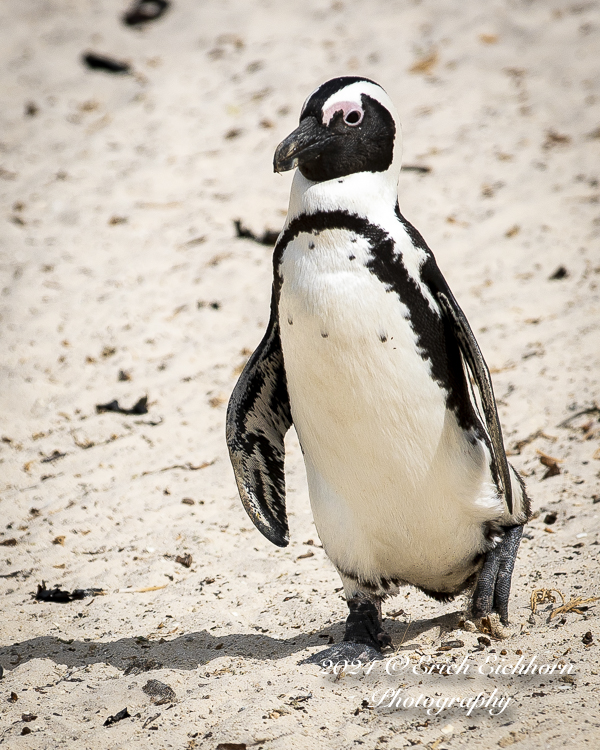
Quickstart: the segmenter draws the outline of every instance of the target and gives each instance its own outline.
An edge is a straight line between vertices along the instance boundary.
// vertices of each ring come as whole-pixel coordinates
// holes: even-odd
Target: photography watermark
[[[477,709],[486,709],[491,716],[502,714],[512,700],[510,696],[498,693],[497,688],[490,694],[481,692],[474,696],[468,698],[459,696],[437,697],[427,696],[421,693],[416,697],[409,694],[401,688],[395,689],[389,688],[384,691],[377,691],[372,694],[369,708],[385,708],[404,709],[423,708],[429,716],[436,716],[446,709],[459,708],[466,710],[466,715],[470,716]]]
[[[543,676],[572,674],[575,665],[557,659],[552,663],[540,663],[536,654],[529,659],[522,654],[516,662],[498,658],[498,654],[491,653],[486,655],[485,661],[479,664],[475,663],[466,654],[461,662],[447,661],[435,661],[431,656],[424,654],[416,661],[405,655],[396,655],[384,660],[364,663],[357,659],[351,662],[344,660],[339,661],[325,660],[322,664],[322,673],[332,673],[338,675],[343,671],[346,675],[371,674],[375,668],[384,669],[386,674],[391,675],[410,673],[419,676],[426,674],[459,675],[496,675],[513,676],[536,675]]]
[[[393,655],[386,659],[364,663],[357,659],[353,661],[342,660],[337,662],[326,660],[322,663],[322,673],[334,674],[339,678],[352,675],[372,675],[376,677],[416,677],[457,676],[458,681],[450,680],[455,689],[444,695],[429,695],[424,692],[416,693],[415,689],[406,684],[392,687],[380,686],[362,704],[370,709],[423,710],[430,716],[437,716],[448,709],[462,710],[469,716],[478,711],[486,712],[491,716],[501,715],[513,701],[512,697],[500,688],[495,688],[491,691],[480,690],[477,694],[472,690],[459,688],[460,682],[463,678],[472,680],[479,676],[484,677],[515,679],[556,676],[561,678],[574,673],[575,665],[562,659],[546,660],[538,655],[503,658],[495,653],[487,653],[482,660],[478,660],[473,653],[444,661],[427,654],[410,654]],[[445,686],[450,684],[444,680]]]
[[[538,663],[538,656],[534,654],[529,660],[523,655],[514,663],[504,659],[500,659],[497,654],[489,653],[483,663],[477,664],[469,661],[469,656],[464,656],[461,663],[447,662],[436,662],[427,654],[422,655],[417,662],[413,662],[408,656],[404,655],[389,658],[385,664],[385,670],[387,674],[398,674],[409,671],[416,675],[430,674],[467,675],[479,674],[484,676],[493,675],[551,675],[555,673],[559,675],[571,674],[574,668],[573,664],[556,660],[553,664],[545,663]]]

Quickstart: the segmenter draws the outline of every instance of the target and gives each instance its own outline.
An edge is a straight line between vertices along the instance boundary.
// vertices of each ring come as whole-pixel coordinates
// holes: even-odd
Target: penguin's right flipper
[[[504,447],[501,428],[496,406],[490,374],[476,339],[467,320],[435,262],[428,263],[426,280],[443,314],[450,324],[464,360],[475,382],[482,403],[484,420],[489,437],[495,476],[499,490],[503,493],[509,514],[513,515],[512,479]]]
[[[264,536],[277,546],[284,547],[289,544],[289,532],[285,505],[284,438],[292,423],[280,338],[279,327],[274,301],[272,301],[271,316],[265,336],[248,361],[232,393],[227,410],[226,433],[229,452],[240,496],[245,509],[255,525]]]

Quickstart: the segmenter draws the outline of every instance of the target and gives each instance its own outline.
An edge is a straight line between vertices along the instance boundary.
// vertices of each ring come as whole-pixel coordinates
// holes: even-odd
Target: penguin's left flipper
[[[289,533],[285,503],[285,485],[284,464],[285,454],[284,437],[292,423],[275,302],[272,300],[270,321],[263,339],[248,361],[237,383],[230,399],[227,412],[226,433],[228,447],[240,496],[245,509],[255,525],[264,536],[277,546],[284,547],[289,544]]]
[[[464,362],[468,368],[467,379],[470,372],[479,392],[486,429],[490,439],[491,446],[493,475],[499,490],[503,495],[510,515],[513,515],[513,504],[511,474],[504,447],[501,428],[496,406],[490,374],[476,339],[467,320],[435,262],[431,260],[423,275],[428,286],[439,305],[441,311],[456,339]]]
[[[508,626],[508,604],[510,592],[512,575],[523,530],[523,525],[515,525],[505,529],[503,539],[497,546],[486,553],[485,561],[479,575],[472,601],[472,611],[475,619],[480,621],[489,620],[483,625],[494,631],[494,621],[499,618],[500,624],[496,629],[498,633],[491,634],[501,636],[501,626]]]

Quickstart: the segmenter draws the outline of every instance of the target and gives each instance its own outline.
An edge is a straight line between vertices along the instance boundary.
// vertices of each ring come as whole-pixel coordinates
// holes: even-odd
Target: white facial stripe
[[[337,105],[354,103],[362,110],[362,103],[361,96],[365,94],[376,100],[386,108],[392,115],[397,124],[400,121],[395,108],[391,100],[387,94],[381,87],[376,84],[364,81],[358,81],[347,86],[341,89],[331,96],[325,103],[323,107],[323,113],[328,112],[333,106]]]

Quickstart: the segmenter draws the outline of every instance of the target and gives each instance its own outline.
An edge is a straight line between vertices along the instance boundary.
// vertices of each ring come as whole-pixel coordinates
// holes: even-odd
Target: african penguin
[[[344,641],[309,660],[375,658],[392,641],[382,628],[381,601],[407,583],[444,602],[471,589],[473,617],[501,636],[506,630],[511,577],[524,524],[529,516],[529,503],[521,477],[507,462],[489,372],[471,329],[421,235],[400,213],[397,191],[401,160],[401,130],[397,113],[388,95],[373,81],[358,77],[340,77],[326,82],[310,95],[301,110],[299,127],[278,146],[274,159],[275,172],[297,169],[293,180],[287,220],[274,248],[271,316],[265,336],[245,367],[231,396],[227,417],[227,441],[241,499],[256,527],[277,546],[288,545],[284,471],[284,437],[293,422],[303,451],[314,520],[325,550],[341,577],[349,610]]]

